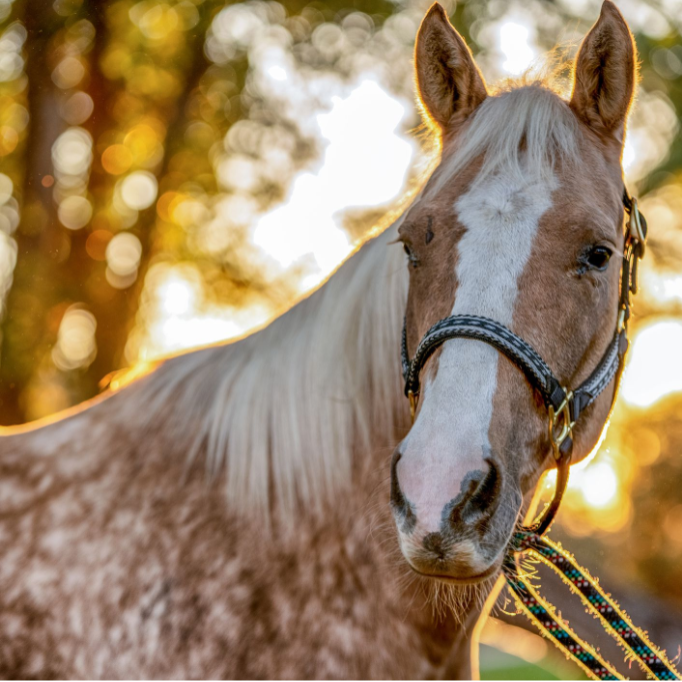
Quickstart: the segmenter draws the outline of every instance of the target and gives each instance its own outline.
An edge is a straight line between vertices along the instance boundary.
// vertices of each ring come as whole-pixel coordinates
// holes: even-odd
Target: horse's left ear
[[[421,100],[428,116],[441,130],[445,130],[465,120],[487,96],[485,83],[464,40],[450,23],[444,9],[436,2],[431,7],[423,20],[418,33],[415,49],[416,80]]]
[[[628,26],[614,3],[609,0],[605,0],[598,20],[584,39],[576,59],[574,85],[570,106],[581,119],[599,134],[611,136],[623,143],[626,117],[633,98],[636,76],[636,47]]]

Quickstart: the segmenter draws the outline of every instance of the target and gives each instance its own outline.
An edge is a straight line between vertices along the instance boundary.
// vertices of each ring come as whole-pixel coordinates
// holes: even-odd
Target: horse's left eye
[[[585,255],[584,262],[589,268],[601,271],[605,270],[612,254],[612,252],[609,248],[602,246],[593,246]]]

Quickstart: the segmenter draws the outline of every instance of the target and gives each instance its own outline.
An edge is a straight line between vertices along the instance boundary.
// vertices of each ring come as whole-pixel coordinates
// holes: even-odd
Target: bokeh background
[[[327,276],[369,230],[425,173],[433,147],[421,127],[413,93],[412,52],[415,34],[428,3],[420,0],[299,0],[232,2],[212,0],[0,0],[0,425],[18,424],[49,415],[97,394],[113,371],[198,345],[240,336],[272,319]],[[634,323],[634,343],[611,427],[598,455],[573,470],[568,495],[553,534],[570,547],[675,656],[682,641],[682,149],[679,120],[682,105],[682,0],[619,0],[618,4],[635,34],[641,59],[641,82],[625,148],[624,164],[630,189],[639,195],[651,228]],[[540,68],[547,50],[570,57],[600,10],[594,0],[446,0],[442,3],[469,43],[489,83]],[[571,677],[579,674],[541,639],[520,628],[522,619],[501,612],[484,630],[483,677]]]

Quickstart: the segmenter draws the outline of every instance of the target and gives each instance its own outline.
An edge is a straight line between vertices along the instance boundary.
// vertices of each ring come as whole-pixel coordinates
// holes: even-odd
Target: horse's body
[[[0,449],[0,676],[13,678],[268,677],[369,678],[434,676],[443,670],[455,640],[462,640],[451,659],[451,671],[467,677],[470,642],[451,616],[435,617],[418,586],[405,586],[406,568],[397,561],[386,501],[386,469],[391,450],[408,426],[395,354],[399,341],[399,309],[404,304],[406,280],[400,251],[385,247],[395,229],[391,228],[344,265],[331,283],[259,334],[237,344],[200,351],[171,360],[155,372],[81,412],[38,429],[2,437]],[[293,529],[288,519],[277,519],[277,503],[269,530],[262,515],[225,497],[225,476],[206,481],[206,440],[188,468],[188,453],[205,420],[205,406],[215,404],[224,373],[254,370],[271,377],[238,398],[283,410],[290,399],[305,402],[331,398],[306,382],[306,372],[293,365],[298,347],[310,348],[312,342],[326,367],[346,363],[351,352],[357,364],[349,373],[359,378],[357,401],[371,411],[376,397],[391,400],[359,421],[391,420],[395,433],[376,429],[361,435],[353,411],[347,416],[348,435],[355,433],[351,469],[338,477],[338,488],[313,512],[298,511]],[[350,350],[366,322],[392,313],[395,331],[384,340],[367,337],[363,355]],[[349,322],[345,337],[333,339],[313,322],[338,314],[341,305]],[[372,364],[389,348],[384,386],[369,386]],[[239,361],[259,343],[271,350],[247,366]],[[301,445],[310,460],[320,455],[306,442]],[[364,295],[349,303],[343,293],[356,297],[364,277]],[[352,401],[355,396],[336,393],[331,399]],[[272,373],[280,371],[286,376],[278,383]],[[350,391],[348,382],[335,391]],[[367,286],[380,294],[367,296]]]
[[[233,344],[206,349],[166,361],[151,374],[59,421],[36,428],[5,431],[0,441],[0,674],[7,677],[278,677],[363,678],[471,677],[475,627],[495,580],[516,522],[542,471],[552,464],[543,406],[518,370],[490,348],[453,338],[435,352],[422,373],[423,390],[413,427],[402,391],[399,357],[402,321],[406,311],[406,350],[411,352],[425,331],[450,312],[492,317],[532,343],[571,386],[589,375],[612,338],[618,314],[618,272],[608,258],[623,248],[621,154],[625,120],[634,87],[634,44],[622,17],[609,1],[580,50],[571,104],[542,85],[516,88],[490,97],[468,49],[436,5],[423,22],[416,49],[418,84],[426,112],[444,141],[440,164],[407,213],[345,263],[325,286],[258,334]],[[584,458],[598,440],[616,388],[613,381],[575,427],[574,459]],[[409,278],[399,247],[389,246],[399,237],[408,252]]]

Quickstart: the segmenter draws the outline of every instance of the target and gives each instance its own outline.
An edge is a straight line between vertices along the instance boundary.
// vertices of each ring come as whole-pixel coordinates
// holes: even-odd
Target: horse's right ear
[[[464,40],[450,23],[444,10],[439,3],[434,3],[422,21],[417,38],[415,52],[416,75],[418,88],[424,108],[430,119],[442,129],[458,124],[471,114],[487,96],[485,83]]]

